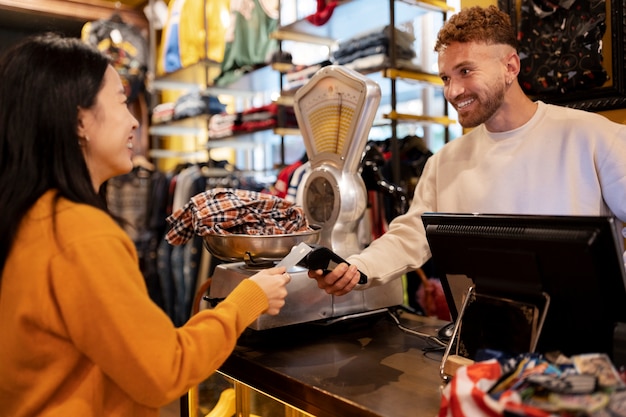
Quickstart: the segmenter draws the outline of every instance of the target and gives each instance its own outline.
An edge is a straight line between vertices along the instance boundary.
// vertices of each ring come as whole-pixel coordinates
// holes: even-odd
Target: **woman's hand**
[[[345,263],[340,263],[331,271],[325,274],[323,270],[309,270],[307,275],[311,278],[316,280],[319,288],[324,290],[326,293],[339,296],[346,294],[355,288],[358,283],[360,278],[360,274],[357,267],[354,264],[349,266]]]
[[[282,307],[284,306],[286,297],[288,292],[286,286],[291,280],[290,274],[286,273],[286,268],[284,266],[265,269],[258,272],[249,278],[262,288],[268,299],[268,308],[264,313],[271,315],[277,315]]]

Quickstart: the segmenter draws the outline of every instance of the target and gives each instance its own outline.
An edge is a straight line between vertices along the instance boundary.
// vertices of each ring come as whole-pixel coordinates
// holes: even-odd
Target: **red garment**
[[[427,316],[433,316],[443,320],[451,321],[451,316],[443,288],[440,280],[436,278],[427,278],[421,267],[417,271],[422,283],[417,292],[417,300],[424,310]]]
[[[388,229],[388,225],[385,214],[384,205],[382,201],[383,196],[377,191],[368,190],[368,206],[370,210],[371,227],[372,241],[382,236]]]
[[[314,14],[307,16],[307,20],[314,25],[321,26],[325,24],[330,18],[335,8],[338,4],[338,2],[334,0],[328,2],[328,4],[326,0],[317,0],[317,10]]]
[[[280,198],[284,198],[286,197],[291,178],[295,170],[302,165],[303,161],[299,160],[284,168],[279,172],[271,194],[276,196]]]

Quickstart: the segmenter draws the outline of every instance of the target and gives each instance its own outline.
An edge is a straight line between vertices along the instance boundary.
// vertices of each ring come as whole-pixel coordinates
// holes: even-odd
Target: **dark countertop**
[[[402,331],[386,311],[366,317],[356,318],[325,325],[311,323],[261,331],[245,330],[234,352],[220,369],[221,373],[318,417],[383,417],[436,416],[439,409],[441,380],[438,372],[443,349],[434,350],[438,345],[426,338]],[[444,322],[418,316],[400,310],[400,322],[407,328],[433,335]]]

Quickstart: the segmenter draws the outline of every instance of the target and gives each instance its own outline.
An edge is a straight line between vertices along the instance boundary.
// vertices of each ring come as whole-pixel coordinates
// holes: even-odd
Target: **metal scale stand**
[[[303,137],[311,169],[300,187],[305,214],[309,223],[320,227],[318,244],[330,249],[343,258],[361,251],[357,234],[358,223],[365,212],[367,201],[366,187],[358,171],[368,138],[369,131],[381,97],[380,89],[377,84],[352,70],[337,66],[328,66],[317,72],[308,83],[296,93],[294,108]],[[371,314],[387,307],[401,304],[403,300],[403,290],[401,280],[394,280],[386,285],[353,291],[343,296],[335,297],[318,288],[316,281],[308,277],[308,269],[297,266],[288,271],[293,279],[289,283],[286,303],[277,316],[262,315],[248,327],[257,331],[301,323],[317,321],[327,323],[357,316]],[[259,267],[246,262],[236,262],[218,265],[213,275],[210,290],[210,298],[225,298],[239,282],[257,272]],[[212,253],[216,255],[215,247]]]
[[[330,65],[321,69],[295,95],[294,110],[304,142],[311,169],[302,182],[302,205],[309,223],[321,226],[319,245],[327,247],[344,258],[363,250],[358,240],[357,227],[367,207],[367,190],[358,169],[368,140],[369,132],[381,99],[380,87],[375,82],[355,71],[341,66]],[[361,291],[355,291],[340,297],[333,297],[331,316],[335,317],[371,311],[403,303],[403,292],[401,280],[394,280],[386,285]]]

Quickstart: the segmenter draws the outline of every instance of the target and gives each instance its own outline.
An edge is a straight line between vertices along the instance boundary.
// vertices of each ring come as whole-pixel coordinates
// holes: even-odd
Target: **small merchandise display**
[[[499,416],[510,415],[546,417],[557,416],[576,416],[609,417],[626,416],[626,373],[619,373],[606,354],[595,353],[576,355],[569,357],[558,355],[553,356],[529,353],[511,357],[492,350],[492,358],[465,366],[458,369],[453,380],[444,388],[439,416]]]

